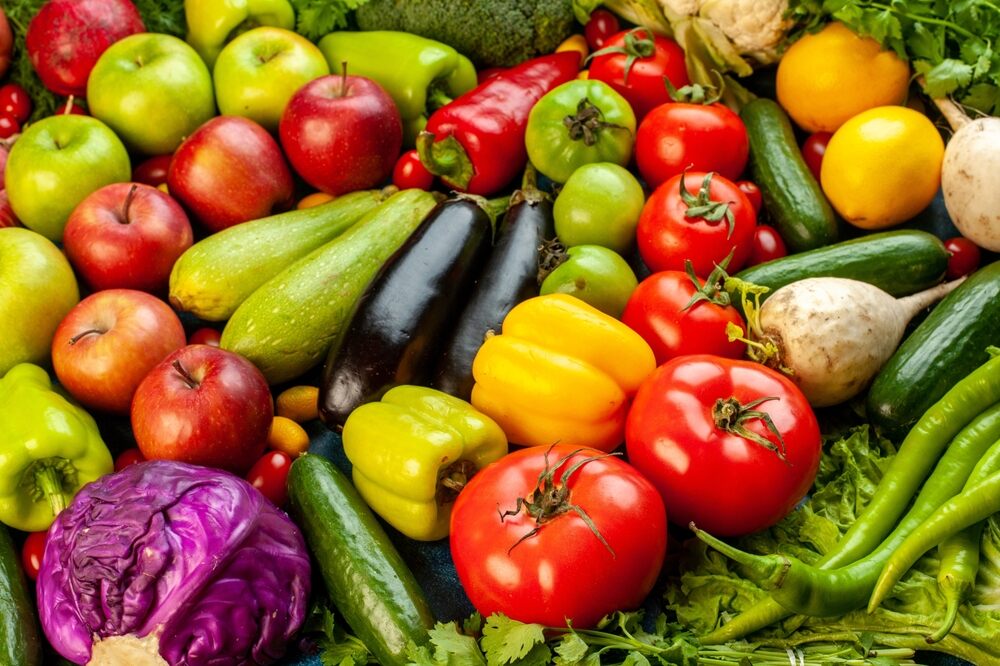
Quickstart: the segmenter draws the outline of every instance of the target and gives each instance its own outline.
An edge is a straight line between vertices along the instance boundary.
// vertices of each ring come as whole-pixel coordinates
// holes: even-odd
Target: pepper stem
[[[753,582],[768,590],[777,589],[781,587],[785,577],[792,565],[791,559],[779,554],[762,556],[749,553],[736,548],[696,527],[695,522],[690,522],[689,528],[697,538],[715,550],[744,567],[748,578]]]
[[[424,166],[429,172],[446,180],[448,184],[462,190],[467,188],[474,175],[475,171],[473,164],[466,151],[458,139],[451,135],[440,141],[436,141],[434,133],[423,131],[416,138],[416,148],[421,161]]]
[[[930,644],[939,642],[945,638],[951,631],[957,619],[961,599],[956,595],[948,595],[944,620],[941,625],[936,631],[925,638],[926,642]]]
[[[601,109],[593,103],[585,96],[578,104],[576,114],[564,116],[563,125],[568,128],[570,139],[576,141],[582,140],[586,146],[593,146],[597,141],[598,135],[602,129],[616,129],[628,131],[624,126],[604,121],[604,115]]]
[[[67,507],[63,491],[62,483],[63,479],[56,467],[51,465],[43,465],[35,471],[35,486],[48,501],[54,517]]]

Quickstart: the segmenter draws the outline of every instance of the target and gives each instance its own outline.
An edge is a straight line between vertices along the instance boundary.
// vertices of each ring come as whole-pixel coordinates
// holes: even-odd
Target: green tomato
[[[645,201],[643,189],[637,179],[626,169],[616,164],[606,163],[596,163],[582,166],[573,173],[566,182],[555,202],[553,211],[556,234],[564,246],[569,247],[588,244],[604,246],[620,254],[626,253],[634,243],[637,224]]]
[[[619,318],[638,283],[634,272],[621,256],[608,248],[596,245],[580,245],[566,250],[566,259],[545,278],[540,288],[540,294],[566,293],[582,300],[611,316]]]
[[[636,126],[635,115],[628,101],[605,83],[595,80],[574,80],[561,85],[544,95],[534,106],[530,112],[526,129],[526,149],[531,162],[539,172],[556,182],[565,183],[576,169],[586,164],[601,162],[608,162],[625,166],[631,157]]]

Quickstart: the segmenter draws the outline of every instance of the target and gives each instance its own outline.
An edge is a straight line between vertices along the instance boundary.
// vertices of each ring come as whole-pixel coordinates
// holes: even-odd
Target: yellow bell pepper
[[[623,441],[625,421],[629,404],[642,381],[655,369],[655,358],[648,344],[625,324],[572,296],[555,293],[526,300],[511,310],[503,321],[501,334],[490,336],[477,353],[473,365],[474,386],[471,397],[472,404],[499,424],[511,442],[526,446],[550,445],[560,443],[611,451]]]
[[[402,384],[389,390],[379,402],[366,403],[352,411],[345,423],[342,434],[345,454],[353,465],[353,481],[360,494],[373,511],[406,536],[417,540],[430,541],[444,538],[449,532],[451,509],[459,491],[475,472],[505,455],[508,450],[506,437],[498,425],[464,401],[434,389]]]

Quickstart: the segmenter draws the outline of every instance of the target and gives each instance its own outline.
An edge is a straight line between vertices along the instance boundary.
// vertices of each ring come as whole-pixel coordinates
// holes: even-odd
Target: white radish
[[[952,221],[961,234],[979,246],[992,251],[1000,251],[1000,118],[994,117],[969,118],[956,104],[946,99],[934,99],[935,103],[955,131],[946,146],[941,175],[942,190],[945,204]]]
[[[778,356],[770,363],[788,371],[813,406],[828,406],[842,403],[861,392],[898,347],[908,323],[917,313],[943,297],[958,285],[962,279],[942,284],[919,293],[899,299],[868,283],[844,278],[825,277],[803,279],[778,289],[760,306],[759,319],[752,327],[759,342],[773,344]]]

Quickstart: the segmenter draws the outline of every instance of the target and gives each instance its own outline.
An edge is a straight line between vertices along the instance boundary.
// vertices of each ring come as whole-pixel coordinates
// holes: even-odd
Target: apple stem
[[[63,112],[63,115],[67,115],[71,114],[74,101],[75,97],[74,95],[70,94],[67,99]]]
[[[188,387],[193,389],[198,387],[198,382],[188,373],[179,360],[174,360],[172,364],[176,372],[178,372]]]
[[[88,335],[95,334],[99,335],[107,332],[99,329],[88,329],[74,336],[69,339],[68,344],[75,345],[79,340]]]
[[[134,183],[130,189],[123,204],[121,224],[130,224],[129,215],[129,210],[135,196],[138,186]]]
[[[342,85],[340,93],[340,97],[346,97],[348,92],[347,80],[348,74],[348,65],[347,61],[342,61]]]

